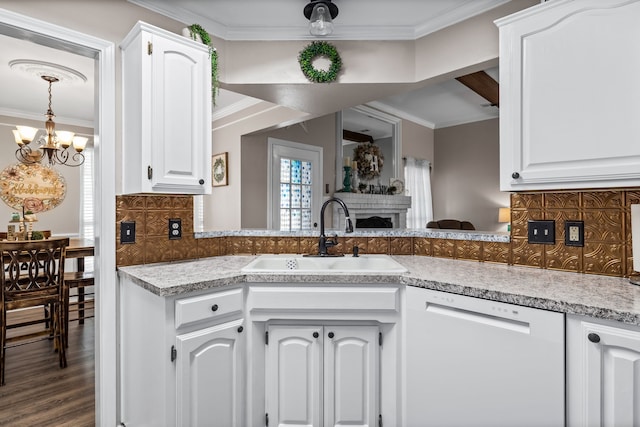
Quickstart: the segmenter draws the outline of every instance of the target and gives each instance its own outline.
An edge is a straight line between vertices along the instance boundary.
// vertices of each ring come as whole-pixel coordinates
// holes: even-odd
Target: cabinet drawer
[[[361,312],[367,311],[390,312],[399,312],[399,291],[397,287],[325,287],[252,287],[249,292],[249,298],[251,310],[292,310],[315,311],[338,311]]]
[[[177,300],[175,308],[175,327],[176,329],[192,323],[236,313],[242,313],[243,307],[243,289],[239,288],[231,290],[224,291]]]

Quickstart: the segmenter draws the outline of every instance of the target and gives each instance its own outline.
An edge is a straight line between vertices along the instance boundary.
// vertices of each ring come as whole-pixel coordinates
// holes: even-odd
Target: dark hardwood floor
[[[61,370],[58,366],[58,356],[53,350],[53,343],[49,339],[8,349],[6,357],[5,378],[5,385],[0,388],[0,426],[69,426],[78,427],[95,426],[94,352],[94,318],[86,319],[84,325],[79,325],[76,320],[69,323],[69,345],[67,351],[67,368]]]

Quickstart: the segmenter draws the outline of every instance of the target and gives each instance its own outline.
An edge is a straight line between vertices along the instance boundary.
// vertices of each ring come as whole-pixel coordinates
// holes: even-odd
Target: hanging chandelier
[[[32,143],[39,129],[26,126],[18,126],[13,130],[15,141],[18,147],[15,153],[16,158],[21,162],[28,165],[38,163],[47,162],[50,167],[57,164],[69,166],[78,166],[84,163],[85,157],[82,153],[89,138],[77,136],[72,132],[55,130],[54,114],[52,110],[52,84],[60,80],[56,77],[42,74],[42,79],[48,82],[48,109],[46,113],[45,134],[40,136],[36,141],[37,146]]]

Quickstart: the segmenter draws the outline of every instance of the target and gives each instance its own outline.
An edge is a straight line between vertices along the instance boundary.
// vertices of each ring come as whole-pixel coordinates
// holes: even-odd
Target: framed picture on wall
[[[217,154],[212,156],[212,187],[220,186],[224,186],[228,185],[228,151],[223,153]]]

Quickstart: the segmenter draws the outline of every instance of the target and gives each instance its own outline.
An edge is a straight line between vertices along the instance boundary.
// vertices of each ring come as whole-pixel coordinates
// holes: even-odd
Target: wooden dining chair
[[[88,291],[88,288],[93,289],[94,283],[94,272],[77,271],[79,272],[66,272],[64,275],[65,287],[69,293],[76,288],[75,300],[71,302],[70,297],[65,299],[65,334],[64,338],[65,346],[68,347],[68,341],[69,321],[76,320],[83,326],[85,319],[94,317],[93,310],[95,309],[94,304],[94,293],[92,290]],[[77,316],[73,319],[71,319],[70,314],[71,311],[77,312]]]
[[[5,364],[7,348],[30,343],[40,339],[53,339],[54,349],[58,352],[60,369],[66,367],[65,342],[65,302],[68,297],[68,291],[64,283],[64,264],[69,238],[53,238],[53,239],[34,241],[0,241],[0,252],[4,267],[1,274],[0,320],[1,325],[0,344],[0,386],[5,384]],[[42,306],[49,307],[49,318],[38,317],[7,323],[7,314],[13,310]],[[29,326],[49,321],[52,328],[39,329],[29,328]],[[7,337],[7,330],[12,330],[11,336]]]

